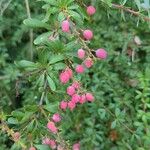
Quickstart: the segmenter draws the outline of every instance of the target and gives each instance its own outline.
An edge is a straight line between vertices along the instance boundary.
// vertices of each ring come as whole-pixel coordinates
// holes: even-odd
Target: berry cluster
[[[61,101],[59,106],[61,111],[65,112],[67,108],[68,109],[71,111],[73,111],[77,106],[77,105],[86,103],[87,102],[92,102],[94,101],[94,97],[92,93],[88,92],[86,92],[83,90],[80,82],[75,80],[74,77],[74,71],[69,67],[68,67],[60,73],[59,78],[59,79],[62,84],[67,84],[71,79],[72,83],[67,87],[66,91],[66,95],[67,94],[70,100],[69,101],[65,100],[63,100]],[[77,57],[83,61],[82,64],[78,64],[74,69],[77,74],[81,74],[84,73],[85,69],[88,69],[92,67],[94,63],[94,60],[96,57],[100,59],[105,59],[107,56],[107,52],[103,49],[99,49],[93,52],[96,53],[91,56],[91,51],[89,55],[89,51],[87,51],[81,48],[77,52]],[[59,123],[62,119],[61,115],[59,113],[55,113],[51,118],[51,120],[47,123],[47,127],[50,132],[56,135],[57,135],[59,130],[57,127],[57,123]],[[47,137],[43,139],[43,144],[49,145],[52,148],[50,149],[64,150],[64,147],[60,145],[58,145],[56,141],[53,139],[47,138]],[[70,23],[68,19],[63,21],[62,22],[61,24],[62,32],[70,33]],[[93,33],[91,30],[87,29],[83,31],[83,40],[91,40],[93,37]],[[87,9],[87,14],[90,16],[94,15],[96,11],[96,9],[92,6],[88,6]],[[72,148],[74,150],[80,150],[80,145],[79,143],[75,143]],[[34,146],[29,149],[31,150],[35,150]]]
[[[68,80],[73,80],[73,83],[69,86],[67,87],[66,92],[70,98],[70,100],[68,101],[62,100],[60,103],[60,109],[64,112],[67,108],[71,110],[69,111],[73,111],[75,109],[78,104],[83,104],[86,102],[92,102],[94,101],[94,97],[92,93],[86,92],[87,93],[82,92],[81,84],[77,81],[73,79],[73,71],[68,67],[60,73],[59,78],[61,83],[64,84],[66,84],[70,81]],[[80,48],[77,52],[77,57],[82,60],[83,60],[83,63],[82,64],[78,64],[75,69],[76,73],[80,73],[78,74],[84,73],[85,69],[93,66],[94,62],[93,58],[91,58],[85,50],[81,49]],[[52,119],[53,120],[48,122],[47,127],[53,134],[56,134],[58,131],[58,129],[55,124],[61,121],[61,117],[60,114],[57,113],[53,115]],[[103,49],[100,49],[96,50],[95,54],[97,58],[104,59],[107,57],[107,52]],[[83,36],[84,40],[91,40],[93,37],[93,32],[90,30],[88,29],[83,31]],[[62,32],[70,32],[70,24],[68,20],[64,20],[61,25],[62,28]],[[54,149],[56,148],[56,142],[47,138],[45,138],[43,143],[46,144],[50,145],[51,148]],[[91,16],[92,15],[96,12],[96,10],[93,6],[89,6],[88,8],[87,6],[87,14]],[[73,150],[78,150],[80,149],[80,145],[81,144],[77,143],[73,145]]]

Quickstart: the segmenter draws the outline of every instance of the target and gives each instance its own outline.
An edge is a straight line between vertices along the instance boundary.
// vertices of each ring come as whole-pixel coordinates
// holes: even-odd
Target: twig
[[[3,8],[2,8],[1,4],[2,6],[3,1],[0,2],[0,4],[1,10],[0,8],[1,12],[1,16],[2,16],[4,12],[8,7],[12,0],[9,0],[8,3],[5,4]]]
[[[0,128],[1,130],[6,132],[8,136],[9,134],[12,138],[15,143],[16,141],[14,139],[14,133],[15,133],[12,128],[11,130],[6,123],[1,119],[0,122],[1,120]],[[17,142],[22,148],[22,150],[25,150],[26,149],[26,145],[20,140],[17,141]]]
[[[113,2],[112,7],[118,9],[123,10],[132,14],[135,16],[143,18],[144,20],[150,22],[150,18],[149,17],[141,16],[141,13],[126,7],[122,5],[114,4]]]
[[[10,79],[9,78],[8,76],[0,76],[0,80]]]
[[[120,121],[119,122],[120,124],[124,126],[127,130],[133,134],[134,134],[134,131],[131,129],[125,124]],[[112,116],[116,118],[115,114],[112,113],[109,109],[104,106],[102,107]]]
[[[30,29],[29,33],[30,41],[30,58],[32,61],[33,57],[33,29]],[[31,18],[31,16],[29,4],[28,0],[25,0],[26,7],[27,13],[28,18]]]
[[[46,79],[44,86],[44,91],[42,93],[40,100],[39,105],[42,105],[44,98],[45,92],[47,85],[47,81]]]

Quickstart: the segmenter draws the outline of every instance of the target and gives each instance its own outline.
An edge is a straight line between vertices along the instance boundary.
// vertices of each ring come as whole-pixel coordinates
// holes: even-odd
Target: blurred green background
[[[110,1],[102,2],[92,1],[92,2],[97,7],[97,12],[92,19],[90,19],[88,23],[85,22],[83,26],[93,29],[95,35],[94,39],[89,45],[93,48],[104,47],[108,52],[108,58],[106,61],[96,62],[92,69],[88,70],[82,77],[83,84],[88,90],[93,92],[96,98],[95,103],[82,105],[72,113],[68,111],[65,117],[67,118],[62,125],[64,139],[68,140],[72,143],[80,140],[83,150],[150,150],[150,26],[149,22],[143,21],[137,17],[125,12],[109,7]],[[0,76],[0,112],[10,115],[12,111],[22,108],[29,105],[33,105],[37,103],[41,94],[34,86],[35,83],[26,81],[26,77],[24,77],[20,84],[19,78],[21,73],[14,63],[15,61],[24,60],[31,60],[31,49],[30,32],[32,32],[28,27],[23,24],[23,20],[28,17],[26,7],[25,1],[21,0],[0,0]],[[41,7],[45,2],[30,0],[29,3],[32,18],[43,19],[45,15],[45,11]],[[17,149],[5,133],[1,129],[0,134],[0,150]],[[125,5],[125,7],[130,7],[138,12],[137,1],[126,1]],[[45,31],[45,29],[34,29],[33,34],[34,39],[39,35]],[[37,63],[38,59],[35,44],[33,47],[33,61]],[[148,16],[150,8],[146,9],[142,9],[141,13],[146,16]],[[114,3],[121,4],[125,1],[115,0],[111,2]],[[49,95],[49,99],[53,102],[55,101],[53,95]],[[87,5],[91,3],[89,0],[84,1]],[[56,99],[61,97],[58,93],[55,98]],[[15,129],[22,129],[18,125]],[[144,1],[139,1],[142,5]],[[38,142],[37,138],[34,142]]]

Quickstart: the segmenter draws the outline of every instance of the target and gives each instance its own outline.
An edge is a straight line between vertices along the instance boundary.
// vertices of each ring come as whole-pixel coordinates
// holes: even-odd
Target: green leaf
[[[116,108],[115,111],[115,115],[118,117],[119,116],[121,112],[119,108]]]
[[[101,119],[104,119],[106,115],[106,113],[105,109],[98,109],[98,114],[99,114]]]
[[[51,5],[56,6],[57,5],[57,1],[55,0],[41,0]]]
[[[32,67],[36,64],[30,61],[24,60],[20,60],[22,61],[16,62],[16,65],[19,67]]]
[[[38,69],[38,64],[35,63],[30,61],[24,60],[20,60],[22,61],[15,62],[15,65],[19,68],[25,69],[26,70],[31,71],[35,69]]]
[[[44,33],[40,35],[34,40],[34,44],[37,45],[42,44],[47,41],[48,43],[49,39],[47,38],[49,38],[52,33],[53,32],[48,32]]]
[[[8,123],[11,124],[18,124],[18,120],[15,118],[11,117],[9,118],[8,119]]]
[[[51,51],[56,52],[54,53],[59,53],[57,52],[62,53],[65,49],[64,43],[60,42],[62,41],[56,40],[54,41],[48,42],[45,43]]]
[[[49,64],[53,64],[58,62],[64,60],[64,56],[62,55],[54,55],[50,57],[50,59]]]
[[[57,63],[53,65],[54,69],[57,70],[64,70],[62,69],[66,68],[66,64],[62,63]]]
[[[35,121],[36,120],[32,120],[27,126],[27,130],[30,132],[32,132],[35,127],[34,123]]]
[[[25,111],[24,116],[20,122],[21,124],[27,122],[25,121],[29,121],[33,114],[33,112],[26,112]]]
[[[61,22],[64,20],[65,20],[66,17],[65,16],[63,12],[60,12],[58,15],[58,21]]]
[[[54,103],[51,103],[44,106],[43,108],[52,113],[53,113],[57,112],[59,104],[58,102]]]
[[[72,18],[76,20],[75,21],[79,24],[83,24],[83,19],[80,14],[75,11],[69,10],[69,13]]]
[[[43,28],[50,29],[49,25],[37,19],[33,19],[29,18],[30,19],[26,19],[22,22],[29,27],[34,28]]]
[[[68,8],[68,9],[73,10],[74,9],[78,9],[79,7],[79,6],[75,4],[69,7]]]
[[[47,78],[48,84],[52,91],[55,91],[56,90],[56,86],[54,82],[50,76],[47,76]]]
[[[44,85],[44,81],[45,75],[43,74],[45,73],[41,74],[36,83],[36,85],[43,86]]]
[[[39,150],[50,150],[50,147],[47,145],[35,145],[35,147]]]
[[[116,120],[111,123],[111,128],[114,129],[116,127],[117,121]]]

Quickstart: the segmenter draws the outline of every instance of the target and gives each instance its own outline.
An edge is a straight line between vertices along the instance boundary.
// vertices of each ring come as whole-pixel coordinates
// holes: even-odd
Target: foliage
[[[50,148],[42,144],[42,139],[47,136],[51,138],[57,138],[57,136],[50,133],[46,128],[47,120],[56,112],[62,113],[62,120],[59,125],[60,133],[60,141],[65,141],[70,148],[75,143],[79,141],[83,150],[128,150],[148,150],[150,146],[150,77],[150,67],[149,22],[147,18],[150,17],[150,4],[148,0],[136,0],[132,1],[126,0],[88,1],[80,0],[47,0],[29,1],[31,13],[31,18],[27,16],[25,3],[22,1],[13,0],[3,12],[0,17],[1,22],[0,27],[0,64],[1,68],[0,73],[0,99],[0,108],[1,112],[0,117],[1,121],[0,142],[0,150],[7,149],[15,150],[26,149],[33,145],[40,150],[47,150]],[[103,61],[96,61],[91,69],[86,70],[85,74],[80,75],[76,75],[76,79],[81,80],[85,90],[92,91],[96,100],[92,103],[87,103],[78,107],[73,111],[68,110],[64,113],[59,108],[59,102],[63,99],[67,99],[66,92],[67,85],[60,84],[59,77],[59,73],[69,65],[72,69],[81,61],[76,57],[76,53],[83,43],[78,41],[77,31],[81,32],[86,28],[94,30],[94,39],[90,42],[86,42],[89,48],[95,50],[100,47],[106,48],[109,57]],[[72,34],[63,33],[61,30],[61,22],[69,16],[71,23]],[[87,14],[84,7],[91,4],[96,7],[96,14],[90,18]],[[19,142],[14,142],[12,135],[18,131],[22,134]],[[0,2],[1,9],[5,7],[5,1]],[[128,11],[129,8],[139,15]],[[32,31],[34,34],[34,42],[32,39]],[[71,67],[70,62],[73,63]]]

